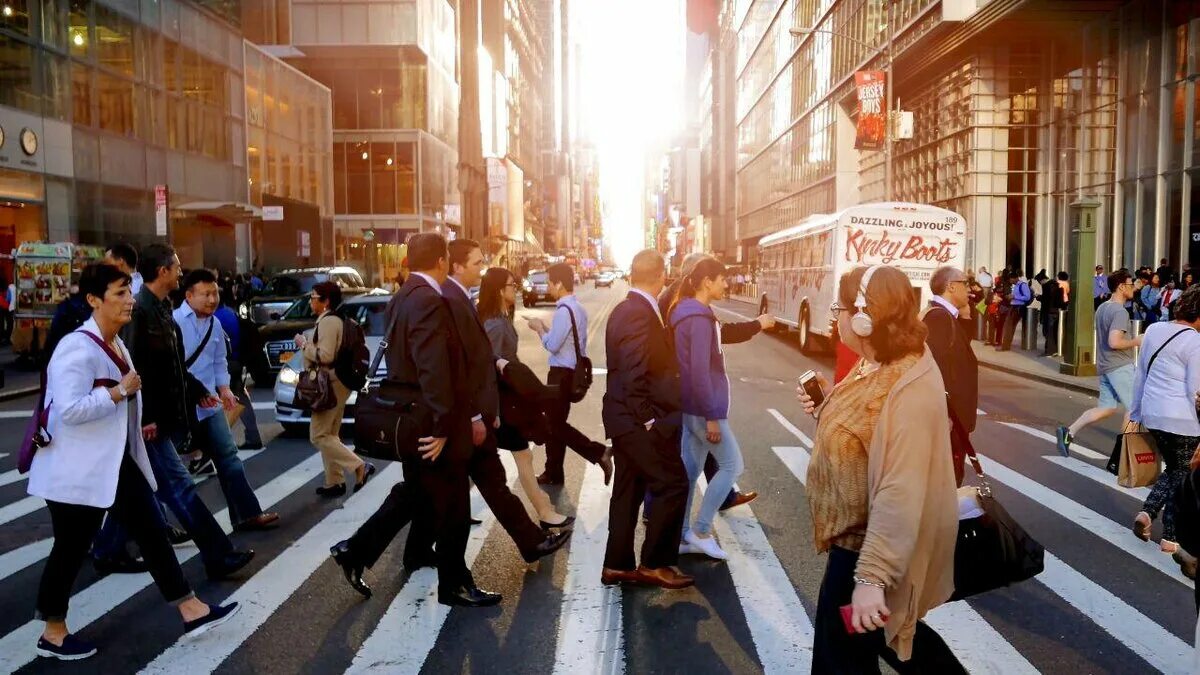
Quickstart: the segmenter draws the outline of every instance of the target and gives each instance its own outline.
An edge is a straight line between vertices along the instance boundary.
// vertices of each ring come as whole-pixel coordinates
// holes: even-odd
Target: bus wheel
[[[798,332],[799,344],[802,352],[809,355],[813,352],[815,344],[814,337],[810,329],[810,324],[808,308],[804,306],[801,311],[798,323]]]
[[[759,316],[766,314],[768,310],[768,304],[767,299],[765,296],[761,298],[758,311]]]

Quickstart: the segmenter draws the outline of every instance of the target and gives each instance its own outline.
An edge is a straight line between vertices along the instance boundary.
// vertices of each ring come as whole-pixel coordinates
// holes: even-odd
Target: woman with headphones
[[[879,265],[855,268],[841,277],[836,301],[831,308],[843,343],[861,357],[852,372],[827,395],[820,409],[814,447],[808,470],[807,489],[817,550],[830,554],[816,608],[813,672],[879,672],[880,657],[899,672],[966,673],[942,639],[919,619],[949,598],[953,590],[953,564],[957,530],[957,501],[944,385],[938,367],[925,346],[926,327],[918,318],[918,305],[910,279],[897,268]],[[817,402],[800,387],[796,392],[805,412],[817,416]]]

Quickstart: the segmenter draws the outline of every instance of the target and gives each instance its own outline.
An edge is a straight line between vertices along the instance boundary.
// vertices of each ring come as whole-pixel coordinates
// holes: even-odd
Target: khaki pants
[[[329,487],[341,484],[345,481],[344,472],[355,473],[364,462],[340,441],[339,433],[345,408],[350,392],[336,377],[331,377],[337,403],[333,409],[312,413],[310,428],[310,441],[318,449],[321,454],[325,470],[325,486]]]

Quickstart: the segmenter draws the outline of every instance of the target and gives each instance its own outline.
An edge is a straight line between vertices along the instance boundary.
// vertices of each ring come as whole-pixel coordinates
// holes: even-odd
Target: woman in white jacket
[[[80,290],[93,311],[92,318],[60,342],[48,365],[46,398],[48,443],[33,456],[28,483],[28,493],[46,499],[55,539],[41,578],[35,616],[47,623],[35,650],[41,656],[66,660],[87,659],[97,648],[69,634],[65,621],[72,585],[107,510],[117,516],[133,535],[164,598],[178,607],[188,634],[198,634],[228,619],[237,610],[237,603],[209,606],[197,599],[184,577],[166,534],[166,525],[153,495],[156,485],[141,434],[140,376],[126,365],[132,361],[117,333],[129,320],[134,303],[128,275],[107,264],[88,265],[81,275]]]

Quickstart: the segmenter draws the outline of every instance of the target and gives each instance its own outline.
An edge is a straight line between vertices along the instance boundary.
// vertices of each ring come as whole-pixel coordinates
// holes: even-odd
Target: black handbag
[[[582,355],[576,322],[573,312],[569,306],[565,306],[568,312],[571,321],[574,349],[576,357],[576,366],[573,371],[572,378],[566,393],[571,403],[578,403],[584,399],[593,381],[593,367],[590,359]]]
[[[1032,578],[1044,570],[1044,548],[1025,531],[997,501],[969,438],[955,423],[952,433],[960,433],[969,459],[981,485],[975,488],[978,501],[984,513],[980,516],[960,520],[955,552],[954,569],[955,590],[950,601],[959,600]]]

